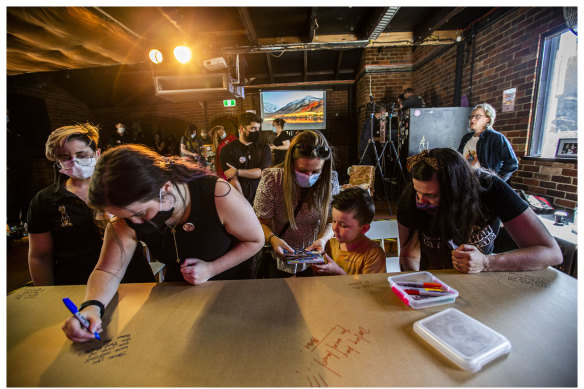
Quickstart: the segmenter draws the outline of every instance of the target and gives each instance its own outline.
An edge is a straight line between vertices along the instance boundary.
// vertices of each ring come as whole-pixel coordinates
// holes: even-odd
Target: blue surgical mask
[[[416,205],[417,209],[427,213],[433,215],[437,212],[438,206],[438,205],[427,204],[416,201]]]
[[[314,175],[309,175],[296,171],[295,172],[296,183],[300,186],[304,188],[312,187],[317,181],[320,175],[320,173],[312,174]]]

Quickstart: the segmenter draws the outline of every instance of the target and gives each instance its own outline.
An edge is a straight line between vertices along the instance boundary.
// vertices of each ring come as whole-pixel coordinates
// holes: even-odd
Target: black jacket
[[[513,172],[518,169],[518,160],[507,138],[502,134],[492,129],[487,129],[480,134],[477,143],[477,157],[481,167],[492,171],[505,181],[509,179]],[[462,154],[465,146],[469,139],[474,135],[474,131],[464,135],[457,150]]]

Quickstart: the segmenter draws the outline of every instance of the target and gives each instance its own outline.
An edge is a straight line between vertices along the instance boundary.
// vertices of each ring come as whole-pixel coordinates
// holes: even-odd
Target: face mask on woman
[[[295,175],[296,183],[300,186],[304,188],[312,187],[317,181],[320,175],[320,173],[312,174],[314,175],[309,175],[299,172],[295,170]]]
[[[167,220],[172,216],[175,207],[173,207],[166,211],[161,211],[160,209],[162,205],[161,190],[159,196],[160,197],[159,212],[151,219],[140,224],[131,222],[129,219],[125,219],[127,225],[136,231],[136,232],[146,234],[157,232],[162,228]]]
[[[75,179],[86,179],[92,176],[95,168],[96,162],[95,158],[83,158],[85,159],[80,159],[81,165],[77,162],[78,161],[69,163],[69,165],[60,169],[59,172],[68,176]]]
[[[224,131],[221,136],[220,134],[219,137],[220,139],[224,139],[226,137],[226,133]]]

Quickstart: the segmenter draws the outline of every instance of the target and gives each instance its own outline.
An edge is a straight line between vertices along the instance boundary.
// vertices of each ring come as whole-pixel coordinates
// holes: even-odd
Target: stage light
[[[191,51],[188,47],[184,46],[176,46],[174,50],[174,55],[176,59],[180,62],[184,64],[190,61],[191,57]]]
[[[158,50],[156,49],[152,49],[149,53],[149,57],[152,62],[156,64],[160,63],[163,61],[163,57],[162,53]]]

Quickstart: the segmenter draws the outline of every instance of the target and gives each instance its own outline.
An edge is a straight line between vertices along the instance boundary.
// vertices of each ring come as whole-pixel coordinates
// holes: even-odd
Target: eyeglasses
[[[471,120],[474,119],[478,119],[476,120],[481,119],[479,118],[486,116],[484,115],[476,114],[474,115],[470,115],[469,119]]]
[[[77,158],[66,159],[64,158],[59,159],[55,162],[58,168],[62,168],[66,166],[70,166],[74,163],[75,163],[80,166],[89,166],[93,163],[95,154],[93,154],[89,156],[81,156]]]
[[[299,144],[294,147],[298,150],[299,154],[304,157],[317,157],[323,159],[329,158],[331,152],[330,148],[325,146],[317,146],[306,144]]]

